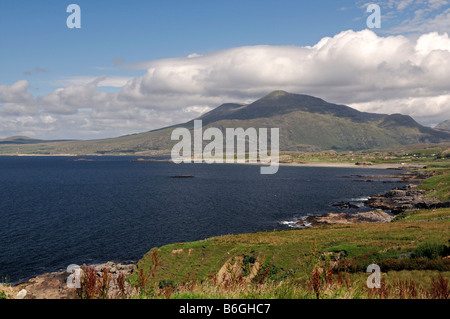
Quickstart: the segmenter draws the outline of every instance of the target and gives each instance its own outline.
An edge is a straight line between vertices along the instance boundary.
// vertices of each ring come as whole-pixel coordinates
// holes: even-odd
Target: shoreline
[[[343,162],[324,161],[310,162],[282,162],[284,161],[278,163],[279,166],[304,167],[311,167],[356,168],[390,169],[403,169],[405,170],[418,168],[422,168],[424,165],[419,164],[399,163],[381,163],[377,164],[373,163]],[[0,154],[0,157],[67,157],[71,158],[78,157],[83,161],[82,157],[138,157],[132,162],[171,162],[173,163],[171,159],[158,159],[158,157],[171,155],[169,154],[150,155],[130,154],[85,154],[81,155],[79,154]],[[251,163],[247,162],[243,163],[239,163],[235,162],[231,163],[224,162],[220,163],[213,163],[211,164],[236,164],[245,165],[243,164],[266,166],[270,165],[270,163]],[[147,159],[146,157],[153,157]]]
[[[70,275],[66,270],[60,270],[58,271],[45,273],[38,275],[18,284],[9,286],[3,286],[0,282],[0,292],[4,292],[10,295],[15,299],[73,299],[75,295],[75,289],[67,287],[67,280]],[[108,261],[100,264],[80,265],[81,268],[87,267],[94,270],[98,277],[101,277],[103,269],[107,269],[107,272],[111,277],[108,296],[113,298],[119,294],[119,286],[118,281],[119,275],[125,275],[126,277],[132,274],[136,266],[137,262],[129,262],[125,263]],[[127,283],[125,283],[126,289],[130,290],[134,289]]]
[[[344,168],[354,168],[377,169],[389,169],[408,170],[418,168],[422,168],[424,165],[412,165],[390,164],[389,163],[383,164],[362,165],[358,165],[355,163],[346,163],[340,162],[342,163],[326,162],[310,162],[306,163],[280,163],[279,166],[303,167],[321,167]]]

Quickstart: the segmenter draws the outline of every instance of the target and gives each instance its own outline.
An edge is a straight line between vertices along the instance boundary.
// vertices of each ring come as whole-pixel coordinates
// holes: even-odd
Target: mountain
[[[344,105],[333,104],[316,97],[298,94],[293,94],[282,91],[275,91],[249,105],[235,104],[224,104],[200,117],[204,127],[217,127],[223,129],[227,127],[241,127],[245,129],[251,127],[280,127],[280,149],[285,150],[315,150],[319,149],[354,150],[391,147],[410,144],[427,143],[435,143],[450,141],[450,134],[422,126],[409,116],[398,114],[391,115],[362,112]],[[193,128],[193,120],[180,126],[189,128]]]
[[[228,103],[222,105],[199,117],[203,122],[203,129],[210,127],[216,127],[225,132],[225,128],[280,128],[280,151],[356,150],[394,147],[403,145],[425,143],[437,143],[450,141],[450,132],[430,128],[422,126],[409,116],[398,114],[391,115],[362,112],[344,105],[333,104],[316,97],[299,94],[293,94],[282,91],[275,91],[250,104]],[[48,143],[35,145],[33,152],[43,154],[140,154],[144,155],[165,151],[170,151],[178,141],[170,141],[172,130],[178,127],[184,127],[192,130],[194,126],[194,120],[185,123],[143,133],[135,134],[114,138],[98,140]],[[0,154],[7,151],[0,146]],[[22,152],[27,152],[26,148],[22,148]]]
[[[68,140],[47,140],[35,139],[25,136],[14,136],[3,139],[0,139],[0,145],[13,144],[17,145],[28,144],[35,144],[48,143],[59,142],[70,141]]]
[[[443,130],[448,131],[450,131],[450,120],[445,120],[447,121],[442,122],[436,126],[435,125],[435,129]]]

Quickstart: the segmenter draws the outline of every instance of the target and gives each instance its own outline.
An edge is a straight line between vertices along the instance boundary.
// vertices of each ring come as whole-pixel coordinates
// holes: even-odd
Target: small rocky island
[[[176,175],[172,176],[169,177],[173,178],[194,178],[194,176],[192,175]]]

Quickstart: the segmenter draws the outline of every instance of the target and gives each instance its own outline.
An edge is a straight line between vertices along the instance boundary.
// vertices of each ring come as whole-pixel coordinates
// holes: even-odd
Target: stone
[[[23,289],[18,292],[15,298],[16,299],[23,299],[25,298],[27,294],[27,290]]]

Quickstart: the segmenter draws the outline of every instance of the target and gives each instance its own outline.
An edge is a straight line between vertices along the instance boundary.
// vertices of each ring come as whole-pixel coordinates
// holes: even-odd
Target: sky
[[[398,1],[324,0],[315,1],[283,0],[229,0],[225,1],[121,0],[1,0],[0,5],[0,137],[21,135],[45,139],[88,139],[112,137],[142,132],[188,121],[226,102],[249,103],[275,90],[314,95],[332,103],[345,104],[362,111],[389,114],[400,113],[409,115],[422,124],[430,127],[450,118],[450,0],[402,0]],[[80,28],[68,28],[67,19],[73,12],[66,12],[71,3],[80,7]],[[373,12],[366,12],[370,4],[377,4],[381,11],[380,28],[369,28]]]

